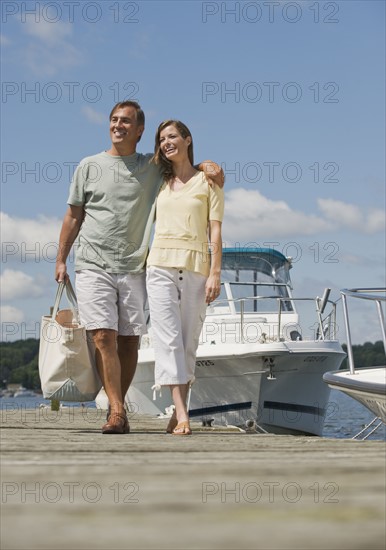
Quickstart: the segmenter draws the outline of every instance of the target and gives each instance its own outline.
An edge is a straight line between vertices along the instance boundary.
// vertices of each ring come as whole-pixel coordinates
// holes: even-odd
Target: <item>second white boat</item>
[[[359,299],[362,305],[368,301],[373,302],[376,307],[385,353],[386,351],[386,338],[385,321],[382,306],[382,302],[386,302],[386,288],[370,288],[358,289],[345,289],[341,291],[346,332],[349,369],[345,370],[328,372],[323,377],[325,382],[332,388],[340,390],[361,403],[371,411],[379,419],[386,424],[386,365],[374,366],[370,368],[356,368],[354,358],[351,336],[351,330],[348,309],[347,298]]]

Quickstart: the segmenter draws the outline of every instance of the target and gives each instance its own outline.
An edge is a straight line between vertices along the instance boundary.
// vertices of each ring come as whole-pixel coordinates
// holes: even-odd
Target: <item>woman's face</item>
[[[188,148],[191,142],[190,136],[183,138],[178,129],[174,125],[170,125],[163,129],[160,133],[160,139],[159,137],[161,151],[166,158],[172,162],[179,160],[183,160],[188,157]]]

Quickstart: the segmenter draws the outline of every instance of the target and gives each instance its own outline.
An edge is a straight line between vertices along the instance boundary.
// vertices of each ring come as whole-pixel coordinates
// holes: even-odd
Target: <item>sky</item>
[[[258,246],[274,248],[293,258],[292,280],[294,296],[321,296],[325,287],[332,288],[331,298],[339,301],[340,289],[385,286],[385,8],[383,0],[211,2],[191,1],[99,1],[25,2],[5,1],[1,2],[1,93],[1,229],[2,233],[1,308],[2,341],[39,337],[40,316],[47,314],[55,296],[54,263],[72,173],[80,159],[110,148],[108,116],[114,103],[130,98],[139,101],[146,115],[146,129],[137,150],[144,153],[153,151],[155,130],[163,119],[176,118],[188,125],[194,137],[195,162],[210,158],[222,166],[226,175],[223,235],[226,246]],[[372,307],[349,303],[353,343],[359,344],[382,339]],[[345,343],[340,300],[338,306],[338,336]],[[70,255],[69,270],[73,275],[73,259]]]

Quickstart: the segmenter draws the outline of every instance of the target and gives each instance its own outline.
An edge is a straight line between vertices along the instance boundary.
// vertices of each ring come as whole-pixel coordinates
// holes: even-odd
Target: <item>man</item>
[[[107,422],[102,428],[102,433],[129,433],[129,427],[124,405],[124,399],[135,373],[138,356],[139,337],[145,332],[144,306],[146,299],[145,276],[144,270],[154,216],[155,200],[162,182],[162,174],[158,166],[150,162],[152,154],[142,155],[135,151],[145,127],[145,115],[137,102],[125,101],[115,105],[110,114],[110,130],[111,146],[109,150],[83,159],[76,170],[71,184],[67,211],[64,218],[60,235],[55,277],[58,282],[68,279],[66,261],[72,246],[77,238],[75,267],[76,273],[76,288],[80,317],[95,345],[97,367],[110,404]],[[222,186],[224,181],[222,170],[215,163],[206,162],[199,165],[208,179]]]

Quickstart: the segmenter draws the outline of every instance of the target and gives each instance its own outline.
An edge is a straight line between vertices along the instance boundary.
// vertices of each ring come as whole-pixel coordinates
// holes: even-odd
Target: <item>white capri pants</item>
[[[185,384],[194,380],[196,354],[199,338],[206,313],[205,291],[206,277],[198,273],[181,269],[149,266],[147,270],[147,287],[153,343],[155,354],[155,386]]]

